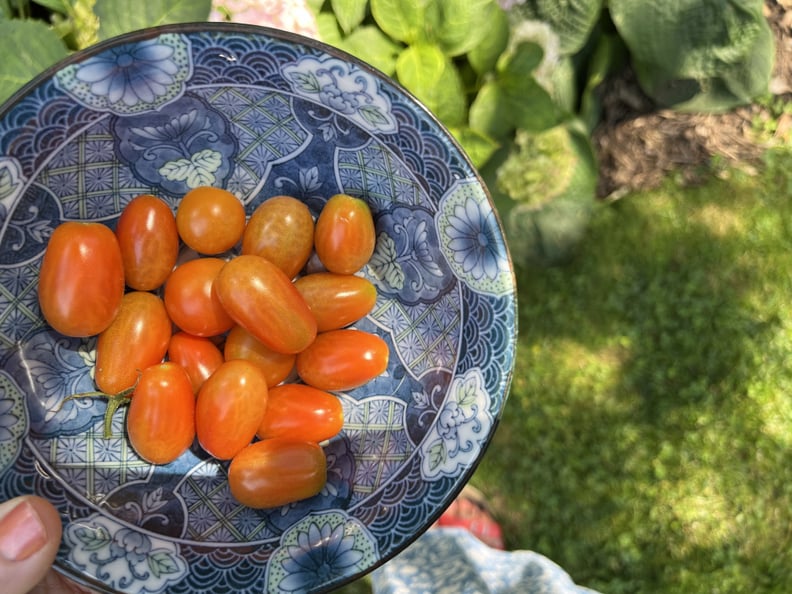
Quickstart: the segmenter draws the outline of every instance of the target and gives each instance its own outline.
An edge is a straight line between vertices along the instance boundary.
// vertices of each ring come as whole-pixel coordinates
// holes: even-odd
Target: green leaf
[[[112,541],[112,537],[102,525],[97,528],[92,528],[85,526],[76,529],[74,534],[87,551],[95,551],[101,549]]]
[[[344,41],[337,21],[333,13],[323,12],[318,14],[316,18],[318,34],[321,41],[335,47],[340,47]]]
[[[512,10],[523,19],[535,20],[546,23],[560,36],[560,49],[563,54],[570,55],[577,53],[586,43],[599,19],[603,9],[604,0],[529,0]],[[669,3],[673,4],[673,0],[663,0],[656,2],[649,2],[662,7],[667,12]],[[646,3],[642,0],[631,0],[637,4]]]
[[[174,560],[171,554],[165,551],[156,551],[148,556],[147,560],[148,566],[155,578],[159,578],[164,574],[171,574],[179,571],[179,566]]]
[[[312,10],[315,15],[319,14],[324,4],[325,0],[306,0],[306,4],[310,10]]]
[[[515,127],[513,119],[507,111],[507,101],[502,89],[494,80],[484,84],[479,90],[470,107],[469,114],[469,120],[470,128],[479,134],[499,140],[506,139]]]
[[[522,42],[515,46],[512,50],[507,53],[502,54],[497,64],[497,70],[502,77],[512,77],[516,78],[531,77],[534,70],[541,64],[544,54],[544,50],[539,44],[532,42]]]
[[[68,51],[57,34],[41,21],[9,20],[0,22],[0,37],[7,48],[14,48],[5,53],[0,71],[0,101],[4,101],[20,88],[48,67],[67,56]]]
[[[211,7],[211,0],[96,0],[94,10],[100,21],[99,34],[99,39],[106,39],[135,30],[166,24],[185,22],[207,21]]]
[[[444,443],[441,438],[431,446],[428,451],[429,465],[429,469],[433,471],[445,461],[447,457],[447,451]]]
[[[57,12],[64,14],[68,14],[70,11],[70,6],[68,0],[35,0],[35,3],[48,9],[52,11]]]
[[[348,34],[364,20],[368,3],[368,0],[331,0],[331,7],[342,30]]]
[[[394,75],[397,56],[403,48],[382,33],[380,29],[372,25],[366,25],[357,28],[348,36],[344,39],[339,41],[338,47],[361,59],[389,76]]]
[[[480,41],[491,34],[490,24],[494,10],[500,10],[492,0],[430,0],[424,3],[426,7],[423,25],[427,38],[438,45],[447,56],[455,56],[464,54],[478,45]]]
[[[474,70],[479,74],[484,74],[493,71],[499,57],[507,47],[509,38],[509,23],[507,14],[495,4],[488,22],[488,34],[474,47],[469,51],[467,58]]]
[[[467,109],[464,92],[460,76],[453,63],[438,46],[427,44],[418,44],[407,47],[399,56],[396,63],[396,72],[399,82],[415,95],[439,119],[447,126],[456,126],[464,124]]]
[[[768,23],[762,12],[763,3],[759,0],[674,0],[670,5],[622,0],[612,0],[609,5],[615,26],[630,51],[639,81],[645,92],[661,105],[681,109],[719,111],[743,104],[766,92],[772,72],[774,53],[774,39]]]
[[[467,155],[475,167],[480,168],[486,163],[498,148],[498,143],[491,138],[469,127],[462,127],[460,128],[451,128],[450,131],[455,138],[460,144]]]
[[[426,0],[370,0],[370,10],[375,21],[385,34],[396,40],[410,44],[426,40],[424,28]]]

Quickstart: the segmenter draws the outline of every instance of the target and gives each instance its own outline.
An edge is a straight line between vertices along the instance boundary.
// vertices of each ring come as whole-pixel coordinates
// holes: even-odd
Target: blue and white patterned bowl
[[[345,54],[308,39],[264,28],[224,24],[195,24],[144,30],[111,40],[74,55],[41,75],[0,108],[0,500],[32,492],[50,499],[63,515],[64,537],[55,566],[65,574],[102,592],[150,593],[327,591],[362,575],[402,550],[436,519],[470,477],[497,425],[511,380],[516,336],[516,291],[510,258],[487,191],[463,152],[431,114],[387,77]],[[155,193],[175,207],[181,195],[196,185],[218,185],[233,191],[251,212],[264,198],[281,193],[301,197],[316,213],[328,196],[340,192],[366,198],[375,214],[378,238],[375,254],[364,273],[380,290],[375,310],[357,326],[380,334],[391,346],[391,362],[385,374],[361,388],[340,395],[345,413],[344,432],[326,447],[330,480],[318,496],[280,509],[254,510],[239,505],[228,492],[225,466],[195,448],[170,465],[155,467],[135,456],[124,435],[124,411],[116,412],[112,438],[102,437],[103,400],[62,401],[69,395],[91,390],[95,340],[60,337],[42,322],[37,301],[37,276],[48,237],[59,223],[70,220],[102,221],[112,227],[125,203],[140,193]]]

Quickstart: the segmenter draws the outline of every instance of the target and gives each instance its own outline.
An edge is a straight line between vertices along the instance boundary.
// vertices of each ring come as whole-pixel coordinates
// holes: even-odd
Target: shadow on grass
[[[707,186],[683,193],[670,185],[663,190],[600,210],[578,258],[565,268],[519,271],[521,337],[512,391],[496,437],[473,480],[492,497],[503,521],[509,548],[528,548],[547,555],[568,570],[576,581],[605,592],[792,592],[792,557],[789,553],[792,470],[787,470],[790,451],[783,434],[792,429],[792,419],[778,393],[792,384],[784,363],[792,350],[789,313],[791,244],[787,221],[792,212],[786,201],[760,186],[768,179],[713,180]],[[779,431],[768,431],[768,422],[780,423]]]

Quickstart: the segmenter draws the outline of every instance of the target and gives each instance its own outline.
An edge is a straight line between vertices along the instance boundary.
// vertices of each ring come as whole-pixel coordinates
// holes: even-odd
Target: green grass
[[[504,528],[508,548],[540,551],[564,567],[577,582],[607,593],[792,593],[792,169],[792,152],[770,152],[766,168],[753,177],[732,170],[696,188],[682,189],[670,179],[662,189],[628,197],[598,210],[577,258],[566,267],[518,271],[520,340],[512,389],[499,428],[471,482],[487,493]],[[369,592],[365,579],[342,589],[349,594]]]
[[[610,594],[641,592],[764,592],[792,592],[792,301],[792,153],[770,153],[767,168],[754,177],[734,172],[695,188],[681,189],[670,180],[661,190],[630,196],[598,211],[577,260],[562,268],[518,271],[520,339],[513,385],[498,432],[472,481],[489,495],[503,523],[508,547],[542,552],[564,567],[577,582]]]

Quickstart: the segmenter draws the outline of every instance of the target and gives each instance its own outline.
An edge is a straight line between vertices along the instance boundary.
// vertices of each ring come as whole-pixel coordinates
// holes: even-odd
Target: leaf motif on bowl
[[[513,286],[507,252],[496,214],[492,208],[482,187],[474,180],[463,180],[456,183],[441,201],[436,221],[441,246],[450,265],[458,277],[470,285],[474,290],[494,295],[504,295],[513,291]]]
[[[455,377],[450,386],[447,399],[439,411],[436,422],[421,445],[421,451],[423,459],[421,470],[424,477],[428,479],[434,479],[441,475],[452,477],[458,476],[462,469],[468,467],[478,456],[492,429],[493,420],[489,410],[491,397],[485,388],[485,382],[480,369],[474,368],[462,375]]]
[[[170,584],[179,582],[188,572],[188,564],[180,554],[178,547],[173,541],[156,538],[151,535],[128,528],[103,515],[95,514],[67,526],[64,532],[64,541],[69,547],[68,561],[76,568],[95,576],[109,587],[131,594],[161,592]]]
[[[312,513],[291,527],[282,536],[280,546],[273,554],[268,567],[267,576],[268,592],[300,592],[313,591],[344,576],[354,575],[374,562],[378,558],[376,542],[363,524],[356,519],[340,511]]]
[[[80,102],[93,109],[122,114],[132,114],[155,109],[180,96],[184,88],[184,82],[191,73],[189,43],[184,36],[173,34],[163,34],[156,38],[112,47],[80,63],[62,69],[55,76],[56,84]]]
[[[282,72],[294,91],[301,96],[314,100],[353,121],[365,129],[378,133],[391,134],[398,131],[398,125],[392,113],[390,100],[380,92],[378,81],[373,76],[349,63],[336,58],[328,57],[321,60],[307,55],[296,62],[283,67]]]

